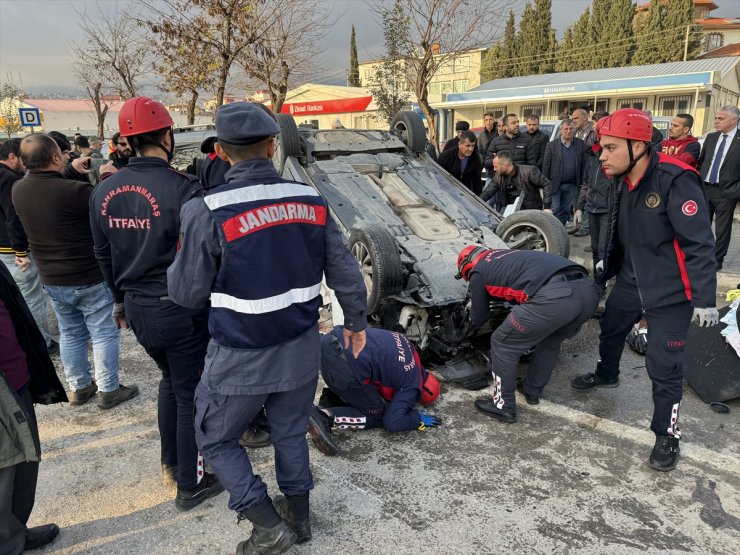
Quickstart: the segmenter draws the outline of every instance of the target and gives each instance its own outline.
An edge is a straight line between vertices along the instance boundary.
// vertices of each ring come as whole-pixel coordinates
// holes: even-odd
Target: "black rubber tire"
[[[415,154],[419,154],[425,152],[426,142],[426,130],[422,120],[418,113],[411,111],[401,111],[396,114],[391,123],[391,130],[395,132],[409,149]]]
[[[565,257],[569,257],[570,247],[570,241],[564,226],[551,214],[538,210],[523,210],[514,213],[505,218],[497,227],[496,232],[507,244],[522,232],[535,232],[539,237],[539,243],[528,246],[529,250],[540,250]]]
[[[274,115],[281,131],[278,139],[275,154],[273,158],[273,162],[279,174],[282,175],[286,159],[289,157],[297,157],[301,154],[299,133],[295,121],[291,115],[279,113]]]
[[[386,229],[380,226],[375,225],[359,229],[353,229],[349,237],[348,246],[353,255],[360,265],[360,269],[368,292],[367,307],[367,313],[372,314],[380,307],[381,303],[387,296],[399,293],[403,286],[403,270],[397,244],[394,239]]]

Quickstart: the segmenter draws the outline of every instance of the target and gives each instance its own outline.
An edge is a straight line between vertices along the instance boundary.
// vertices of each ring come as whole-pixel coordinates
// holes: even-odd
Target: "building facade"
[[[567,106],[571,111],[582,106],[595,111],[603,110],[610,111],[628,107],[651,111],[656,116],[672,116],[678,113],[689,113],[695,118],[694,135],[698,136],[711,129],[715,112],[723,105],[737,105],[740,98],[740,57],[720,57],[692,61],[539,75],[493,80],[467,92],[447,94],[444,100],[434,106],[446,113],[447,128],[442,130],[442,136],[451,137],[455,121],[465,119],[473,126],[482,126],[484,112],[491,111],[498,116],[513,112],[522,118],[534,113],[544,119],[556,119]]]

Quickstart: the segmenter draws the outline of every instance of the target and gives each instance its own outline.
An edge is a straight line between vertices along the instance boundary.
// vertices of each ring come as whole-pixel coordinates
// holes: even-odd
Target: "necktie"
[[[728,135],[724,134],[716,152],[716,155],[710,171],[709,178],[709,183],[714,184],[718,183],[719,173],[720,168],[722,163],[723,154],[726,142]]]

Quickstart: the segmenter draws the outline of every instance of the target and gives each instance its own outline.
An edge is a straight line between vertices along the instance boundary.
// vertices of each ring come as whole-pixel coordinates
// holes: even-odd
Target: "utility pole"
[[[685,39],[684,52],[683,61],[687,61],[688,51],[689,40],[689,36],[691,24],[689,24],[688,26],[687,24]]]

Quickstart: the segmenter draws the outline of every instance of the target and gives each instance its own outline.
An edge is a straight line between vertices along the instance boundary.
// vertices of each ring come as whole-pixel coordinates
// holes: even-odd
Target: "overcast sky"
[[[0,81],[5,82],[8,74],[12,74],[14,82],[33,92],[74,92],[77,86],[69,64],[67,46],[70,41],[80,37],[75,10],[82,11],[85,7],[95,8],[96,1],[72,0],[0,0]],[[322,45],[321,71],[313,81],[342,84],[348,64],[350,31],[352,24],[356,26],[359,61],[380,57],[383,52],[382,31],[373,13],[364,0],[316,0],[316,7],[337,18],[335,30],[329,33]],[[553,25],[560,35],[581,13],[590,0],[553,0]],[[720,7],[711,14],[722,17],[740,17],[740,0],[714,0]],[[130,3],[126,0],[98,0],[98,4],[106,11],[121,9]],[[521,11],[526,1],[515,1],[515,11]]]

